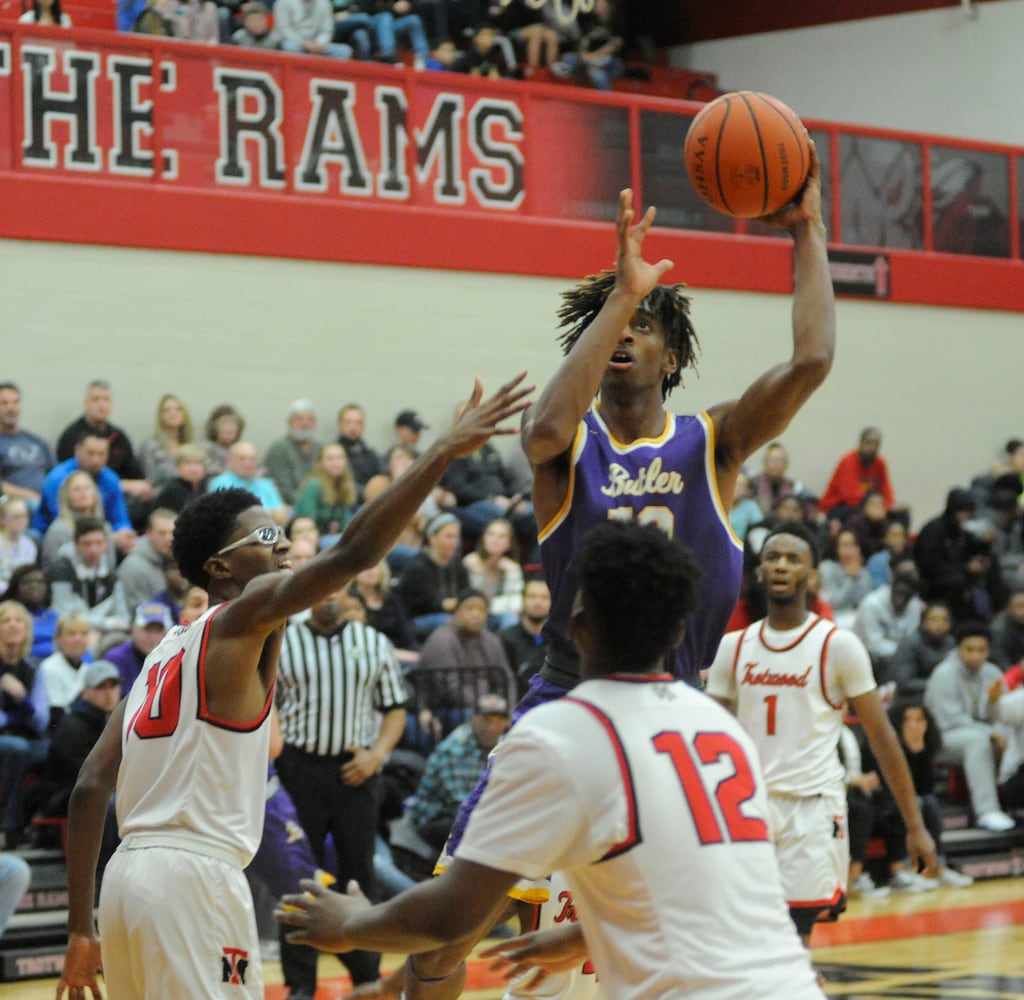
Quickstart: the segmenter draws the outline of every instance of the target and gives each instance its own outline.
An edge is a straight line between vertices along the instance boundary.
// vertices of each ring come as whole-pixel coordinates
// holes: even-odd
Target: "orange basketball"
[[[686,136],[684,154],[688,176],[696,192],[715,209],[732,216],[755,218],[774,212],[792,200],[804,184],[810,167],[809,136],[798,116],[782,102],[768,95],[749,91],[726,93],[705,106],[693,120]]]

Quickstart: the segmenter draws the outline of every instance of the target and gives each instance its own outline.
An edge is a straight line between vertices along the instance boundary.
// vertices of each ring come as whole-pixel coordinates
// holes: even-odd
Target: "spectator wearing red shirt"
[[[857,449],[846,454],[840,459],[821,499],[821,507],[830,517],[845,521],[846,517],[859,507],[866,492],[871,489],[878,490],[884,498],[887,511],[891,511],[896,503],[886,461],[879,455],[882,434],[877,428],[869,427],[862,431]]]

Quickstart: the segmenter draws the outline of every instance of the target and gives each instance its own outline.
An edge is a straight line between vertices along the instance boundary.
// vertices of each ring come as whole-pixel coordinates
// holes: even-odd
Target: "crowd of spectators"
[[[104,380],[87,385],[82,411],[52,443],[20,425],[20,390],[12,382],[0,385],[0,766],[3,832],[9,847],[25,838],[27,821],[43,807],[31,783],[47,789],[46,760],[58,727],[68,712],[91,712],[81,704],[88,667],[99,660],[118,672],[118,689],[126,692],[161,635],[203,603],[174,566],[170,545],[177,513],[193,497],[225,484],[254,490],[291,540],[293,565],[299,566],[343,533],[359,507],[403,474],[417,455],[427,422],[412,408],[397,413],[386,451],[366,440],[366,412],[357,402],[343,405],[328,429],[309,400],[298,399],[283,413],[284,434],[261,450],[245,436],[245,417],[230,403],[215,407],[206,420],[193,420],[184,398],[168,392],[156,404],[153,432],[136,446],[113,420],[114,394]],[[1024,444],[1012,440],[993,467],[950,489],[942,512],[916,529],[892,484],[877,428],[867,428],[817,495],[793,476],[781,441],[764,449],[762,467],[743,474],[729,516],[753,568],[763,536],[775,522],[798,519],[812,526],[824,556],[815,581],[814,610],[854,629],[869,650],[878,681],[897,703],[927,701],[950,754],[961,744],[946,718],[968,727],[991,748],[984,762],[997,794],[1019,777],[1001,770],[999,699],[986,689],[984,718],[960,719],[935,700],[969,682],[981,639],[985,679],[1009,670],[1006,691],[1024,674],[1024,540],[1020,499],[1024,489]],[[419,666],[507,668],[511,686],[496,693],[513,701],[542,662],[549,595],[540,573],[529,478],[490,447],[453,465],[384,562],[353,580],[348,597],[363,622],[388,640],[403,671]],[[410,685],[408,722],[399,746],[424,755],[471,715],[480,691],[438,689]],[[753,572],[748,572],[731,627],[761,618],[765,599]],[[998,827],[1004,804],[989,789],[978,791],[977,819]],[[954,674],[944,687],[929,681]]]
[[[417,70],[449,71],[491,78],[527,79],[543,68],[554,78],[570,79],[582,85],[607,90],[627,72],[624,38],[631,38],[625,10],[617,10],[613,0],[596,0],[587,11],[552,2],[540,4],[526,0],[117,0],[115,24],[118,30],[213,45],[221,44],[347,60],[373,61],[388,65],[411,65]],[[72,18],[61,9],[60,0],[31,0],[18,21],[72,27]],[[643,34],[637,40],[642,55],[650,50],[650,40]],[[642,69],[629,71],[645,76]]]

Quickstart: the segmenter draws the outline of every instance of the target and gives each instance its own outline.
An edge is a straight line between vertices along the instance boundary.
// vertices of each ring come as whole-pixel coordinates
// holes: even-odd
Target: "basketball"
[[[696,192],[715,209],[731,216],[754,218],[775,212],[794,198],[805,182],[810,166],[809,136],[798,116],[785,104],[771,96],[751,91],[725,93],[705,106],[692,121],[685,140],[684,155],[688,176]]]

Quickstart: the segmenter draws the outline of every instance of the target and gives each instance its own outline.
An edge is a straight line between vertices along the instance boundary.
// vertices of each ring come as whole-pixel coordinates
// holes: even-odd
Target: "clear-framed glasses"
[[[257,528],[242,538],[226,546],[213,555],[221,556],[235,549],[254,544],[271,547],[276,545],[284,533],[278,525],[265,525]]]

